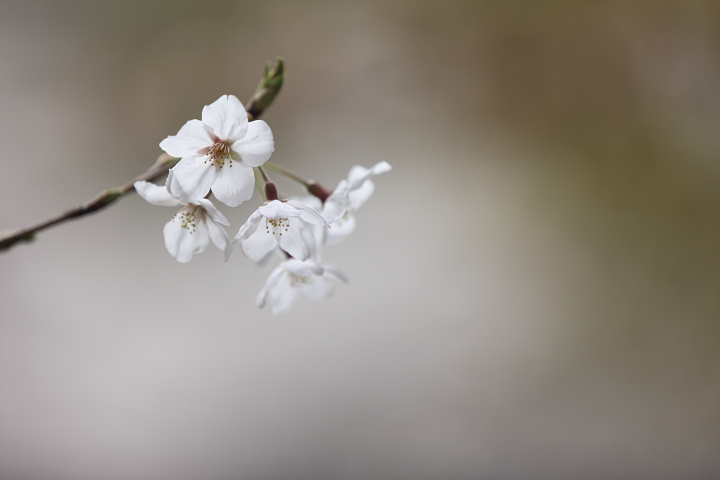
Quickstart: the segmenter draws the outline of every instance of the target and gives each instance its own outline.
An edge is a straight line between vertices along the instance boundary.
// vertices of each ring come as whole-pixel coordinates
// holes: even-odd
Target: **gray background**
[[[369,2],[1,1],[0,6],[0,228],[23,226],[89,199],[104,188],[121,184],[148,168],[160,152],[158,143],[222,94],[250,97],[266,61],[283,55],[288,71],[284,89],[265,117],[277,138],[274,162],[333,187],[352,165],[389,161],[395,170],[377,178],[377,194],[359,211],[357,233],[325,255],[351,278],[330,301],[318,304],[302,298],[291,313],[277,318],[252,304],[268,273],[236,253],[228,266],[213,246],[187,264],[179,264],[165,252],[161,229],[174,212],[130,196],[102,213],[46,231],[34,242],[1,255],[0,473],[3,479],[503,479],[700,479],[720,475],[720,34],[720,9],[716,2]],[[230,219],[233,236],[259,200],[235,209],[219,206]],[[300,193],[289,183],[280,183],[285,194]]]

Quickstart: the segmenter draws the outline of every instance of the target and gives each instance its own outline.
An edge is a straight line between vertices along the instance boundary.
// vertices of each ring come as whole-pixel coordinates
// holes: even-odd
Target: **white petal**
[[[233,161],[233,166],[226,164],[221,168],[211,188],[214,195],[222,202],[231,207],[235,207],[248,200],[252,197],[254,190],[254,175],[252,169],[243,166],[237,162]]]
[[[303,204],[296,200],[288,200],[284,205],[295,208],[299,213],[300,217],[305,221],[312,224],[321,225],[328,225],[327,223],[319,212],[313,208],[307,205]]]
[[[274,220],[284,219],[295,216],[300,216],[305,205],[303,205],[291,200],[287,202],[283,202],[279,200],[274,200],[265,205],[259,207],[257,211],[267,218]]]
[[[172,195],[184,202],[191,203],[206,196],[214,182],[217,175],[217,171],[216,167],[203,161],[203,157],[187,157],[180,160],[172,169],[173,172],[170,187]]]
[[[202,198],[193,202],[196,205],[202,206],[206,214],[214,221],[219,224],[223,225],[230,226],[229,222],[223,214],[214,206],[210,200]]]
[[[230,148],[239,155],[242,162],[251,167],[255,167],[263,165],[270,157],[274,151],[274,142],[272,133],[269,126],[263,120],[257,120],[249,123],[245,136],[234,142]]]
[[[190,261],[193,255],[202,252],[207,246],[209,242],[208,232],[204,222],[199,220],[196,224],[196,230],[192,233],[181,226],[181,222],[176,219],[167,223],[163,230],[166,248],[170,254],[180,262],[184,263]]]
[[[268,293],[268,300],[272,307],[272,311],[274,315],[285,313],[290,310],[295,300],[297,294],[297,290],[291,284],[289,275],[285,274],[284,275],[280,275],[275,283]]]
[[[210,217],[206,216],[205,220],[207,225],[208,233],[210,238],[217,247],[224,252],[224,259],[225,263],[228,263],[233,251],[233,246],[225,230]]]
[[[300,219],[292,217],[288,219],[289,225],[287,229],[280,232],[273,236],[277,237],[277,241],[280,247],[296,259],[301,260],[305,260],[309,258],[313,247],[311,235],[307,235],[307,225]]]
[[[316,225],[322,225],[330,227],[328,223],[318,211],[311,207],[305,206],[300,217],[303,220],[308,223]]]
[[[388,163],[383,161],[376,164],[369,169],[359,166],[354,166],[350,171],[348,177],[349,191],[348,202],[348,211],[353,212],[357,210],[373,193],[375,188],[373,182],[369,179],[375,175],[389,171],[392,167]]]
[[[314,276],[311,280],[300,287],[301,291],[310,297],[316,300],[323,300],[333,295],[335,284],[333,280],[320,276]]]
[[[233,95],[224,95],[210,105],[204,107],[202,113],[202,122],[211,127],[218,139],[225,142],[233,142],[245,136],[248,129],[248,125],[247,114],[241,102]]]
[[[358,188],[367,180],[372,176],[387,172],[393,168],[387,162],[383,161],[374,165],[368,169],[358,165],[352,167],[348,175],[348,182],[350,190]]]
[[[354,190],[350,191],[348,197],[348,210],[354,213],[358,209],[371,197],[374,192],[375,188],[374,183],[370,180],[366,180],[363,184]]]
[[[169,194],[172,196],[172,192],[171,185],[172,187],[174,173],[173,173],[172,169],[170,169],[167,174],[166,181],[164,186]]]
[[[331,228],[325,231],[325,245],[337,245],[353,232],[356,226],[356,221],[354,215],[349,214],[344,218],[342,218],[333,223]]]
[[[199,120],[195,119],[187,122],[175,136],[169,136],[160,143],[160,148],[170,155],[177,158],[201,155],[200,151],[213,145],[214,142],[209,133],[205,125]]]
[[[312,258],[315,261],[320,262],[324,247],[326,244],[326,234],[329,230],[329,228],[321,225],[312,225],[312,235],[314,239]]]
[[[342,180],[334,191],[326,200],[322,209],[322,217],[329,223],[333,222],[344,215],[347,209],[349,201],[348,194],[348,185],[346,181]]]
[[[301,234],[304,244],[308,245],[310,249],[310,259],[317,261],[320,261],[324,243],[324,235],[320,237],[316,236],[317,232],[327,230],[328,227],[317,225],[310,225],[306,224],[305,228],[301,229]]]
[[[233,243],[237,243],[242,240],[246,239],[256,231],[260,222],[264,217],[257,209],[242,226],[233,241]]]
[[[377,175],[388,172],[388,171],[392,170],[392,166],[387,162],[385,161],[381,161],[369,168],[372,170],[372,175]]]
[[[323,204],[319,198],[312,195],[306,195],[308,196],[297,197],[293,197],[291,200],[294,202],[298,202],[301,204],[306,205],[315,209],[319,211],[323,208]]]
[[[267,254],[260,260],[257,263],[259,268],[265,268],[272,260],[276,260],[285,261],[287,258],[286,254],[278,247],[276,247]]]
[[[265,306],[267,295],[270,289],[272,289],[274,285],[278,280],[281,275],[285,273],[285,269],[281,266],[278,266],[272,271],[258,295],[256,299],[256,305],[258,308],[262,308]]]
[[[178,199],[172,196],[164,186],[163,187],[144,181],[139,181],[134,183],[134,188],[139,195],[151,204],[165,206],[176,206],[181,203]]]
[[[349,187],[351,190],[359,187],[364,182],[372,176],[372,170],[366,168],[359,165],[354,165],[351,169],[348,174],[347,180]]]
[[[246,257],[253,261],[260,261],[270,252],[278,246],[278,235],[267,231],[264,226],[260,226],[255,229],[256,230],[245,239],[240,240],[241,250]]]
[[[282,263],[282,265],[285,269],[297,277],[305,278],[309,278],[315,275],[315,276],[322,275],[324,271],[322,267],[317,263],[310,260],[302,261],[295,259],[290,259]]]

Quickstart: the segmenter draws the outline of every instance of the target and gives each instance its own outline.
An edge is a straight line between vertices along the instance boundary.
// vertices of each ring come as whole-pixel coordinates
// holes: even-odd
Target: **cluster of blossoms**
[[[288,311],[300,291],[315,299],[326,298],[332,294],[335,281],[348,281],[340,270],[321,261],[323,250],[328,245],[337,244],[355,229],[354,213],[372,194],[375,189],[370,177],[391,170],[388,162],[381,162],[370,168],[355,166],[333,191],[326,190],[315,182],[305,180],[279,167],[266,163],[274,151],[273,135],[268,125],[262,120],[249,121],[244,107],[236,97],[227,94],[202,110],[202,120],[189,120],[175,136],[170,136],[159,144],[167,154],[180,159],[169,172],[164,187],[143,181],[135,182],[135,190],[148,202],[156,205],[181,207],[163,229],[167,251],[180,262],[188,262],[194,255],[203,251],[211,240],[223,252],[227,264],[237,243],[247,258],[261,263],[276,257],[280,260],[258,295],[256,305],[261,308],[269,304],[275,314]],[[256,184],[267,199],[240,228],[232,241],[223,227],[231,225],[208,198],[211,192],[220,202],[234,208],[252,197]],[[297,199],[280,199],[274,184],[269,179],[263,165],[302,183],[311,195]]]

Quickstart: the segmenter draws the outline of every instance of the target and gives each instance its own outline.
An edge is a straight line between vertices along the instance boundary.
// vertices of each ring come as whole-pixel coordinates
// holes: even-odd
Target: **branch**
[[[28,242],[34,240],[38,232],[71,219],[80,217],[97,211],[111,204],[127,193],[134,190],[134,182],[142,180],[153,181],[161,176],[179,160],[163,153],[157,160],[154,166],[145,173],[135,178],[129,182],[121,186],[105,190],[88,202],[30,226],[23,228],[0,233],[0,251],[6,251],[16,243],[23,241]]]
[[[90,201],[30,226],[13,230],[0,232],[0,251],[6,251],[18,242],[29,242],[35,239],[38,232],[71,219],[78,218],[102,209],[112,204],[127,193],[134,191],[134,182],[143,180],[150,182],[160,177],[180,160],[163,153],[147,172],[118,187],[107,189],[103,191]],[[278,58],[271,70],[269,63],[265,66],[263,77],[255,93],[246,106],[249,121],[257,119],[272,102],[279,92],[283,82],[284,72],[284,66],[282,58]]]

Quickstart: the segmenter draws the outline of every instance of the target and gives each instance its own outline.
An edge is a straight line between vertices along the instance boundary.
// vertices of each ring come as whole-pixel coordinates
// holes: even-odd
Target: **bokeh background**
[[[274,162],[331,187],[354,165],[390,161],[393,171],[376,178],[377,193],[359,212],[356,234],[325,254],[351,278],[324,304],[302,298],[291,313],[277,318],[253,303],[268,273],[236,253],[228,266],[213,246],[187,264],[179,264],[165,252],[161,229],[174,212],[129,196],[103,212],[52,229],[0,256],[0,476],[4,479],[706,479],[720,476],[720,4],[716,2],[237,1],[0,1],[0,228],[19,227],[59,212],[146,170],[160,153],[158,143],[224,93],[250,98],[266,61],[284,56],[288,71],[283,91],[264,117],[276,136]],[[255,201],[234,210],[220,205],[236,230],[257,205]],[[289,183],[279,184],[286,195],[301,193]]]

